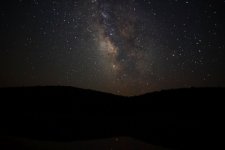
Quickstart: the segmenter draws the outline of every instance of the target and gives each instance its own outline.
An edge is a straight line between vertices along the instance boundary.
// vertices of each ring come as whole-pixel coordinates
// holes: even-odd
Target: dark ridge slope
[[[134,97],[123,97],[99,92],[68,87],[29,87],[25,88],[0,88],[1,102],[0,101],[1,111],[1,134],[3,138],[9,136],[23,137],[33,139],[55,141],[65,141],[84,140],[124,136],[136,138],[152,144],[160,145],[171,148],[200,148],[214,146],[224,142],[220,137],[223,128],[225,89],[223,88],[196,88],[172,90],[157,92]]]

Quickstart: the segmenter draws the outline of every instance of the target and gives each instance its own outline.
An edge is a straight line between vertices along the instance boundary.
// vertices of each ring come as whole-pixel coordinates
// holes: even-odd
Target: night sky
[[[219,0],[112,0],[68,0],[64,1],[56,0],[18,0],[1,2],[0,11],[0,87],[48,85],[54,85],[71,86],[123,95],[136,95],[164,89],[194,87],[225,86],[225,0]]]

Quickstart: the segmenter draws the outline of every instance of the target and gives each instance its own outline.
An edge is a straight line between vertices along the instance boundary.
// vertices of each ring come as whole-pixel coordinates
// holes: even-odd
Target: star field
[[[56,85],[72,86],[123,95],[136,95],[164,89],[191,87],[225,86],[225,33],[224,29],[225,23],[225,0],[214,1],[210,0],[206,1],[202,0],[166,0],[162,2],[155,0],[69,0],[64,2],[57,0],[48,0],[44,1],[36,0],[29,1],[23,0],[19,0],[11,2],[3,2],[0,7],[0,17],[1,21],[0,28],[1,33],[0,56],[0,87],[17,86]]]

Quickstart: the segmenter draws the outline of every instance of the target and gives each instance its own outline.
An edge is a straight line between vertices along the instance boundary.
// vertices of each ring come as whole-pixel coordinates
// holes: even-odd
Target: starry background
[[[5,1],[1,3],[0,8],[0,86],[5,87],[16,86],[57,85],[70,86],[107,92],[122,95],[136,95],[164,89],[192,87],[225,86],[225,0],[166,0],[162,1],[156,0],[69,0],[65,1],[55,0],[18,0],[16,1]]]

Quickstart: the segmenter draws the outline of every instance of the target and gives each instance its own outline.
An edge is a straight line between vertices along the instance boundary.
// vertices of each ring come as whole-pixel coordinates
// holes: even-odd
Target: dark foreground
[[[221,147],[225,141],[223,137],[225,106],[225,88],[197,88],[173,90],[158,92],[136,97],[123,97],[87,90],[78,89],[69,87],[34,87],[32,88],[4,88],[0,89],[1,100],[0,103],[1,110],[0,121],[0,149],[39,149],[43,149],[43,145],[48,149],[108,149],[107,145],[114,145],[113,149],[162,149],[166,148],[175,149],[197,149]],[[118,146],[113,142],[115,138]],[[64,143],[71,144],[66,146]],[[118,141],[122,143],[118,145]]]

